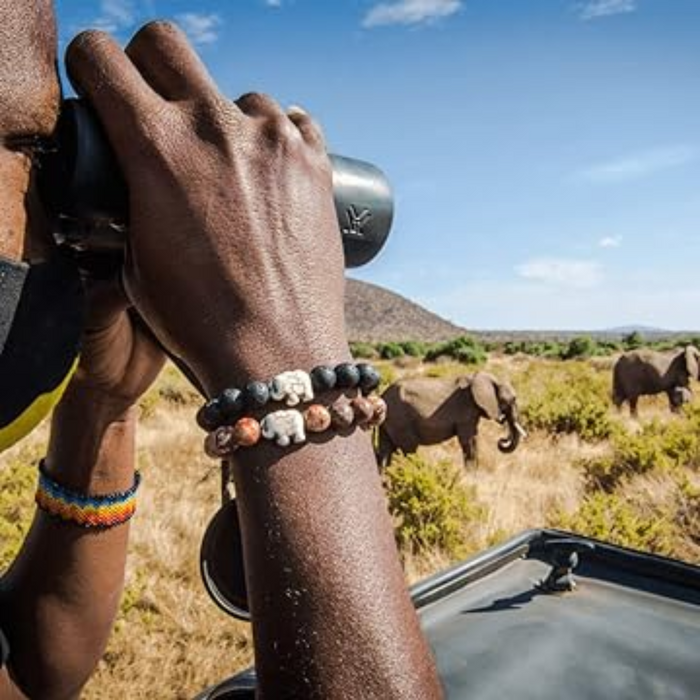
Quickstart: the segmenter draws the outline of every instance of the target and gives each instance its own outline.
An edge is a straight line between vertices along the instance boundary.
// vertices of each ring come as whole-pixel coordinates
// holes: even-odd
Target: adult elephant
[[[648,350],[639,350],[626,353],[619,358],[613,367],[613,402],[620,409],[625,402],[629,402],[630,412],[633,417],[637,417],[637,404],[640,396],[667,393],[670,409],[675,412],[691,399],[690,378],[700,379],[700,351],[694,346],[690,345],[674,355],[670,355]]]
[[[501,452],[508,453],[516,449],[525,432],[518,420],[518,411],[515,391],[510,384],[498,381],[493,375],[483,372],[472,375],[446,379],[420,378],[401,380],[388,387],[382,396],[387,404],[387,418],[378,430],[377,457],[380,469],[388,465],[394,452],[401,451],[406,454],[415,452],[420,445],[433,445],[457,436],[462,449],[465,467],[475,462],[477,455],[477,437],[479,420],[483,417],[507,424],[509,434],[497,442]]]

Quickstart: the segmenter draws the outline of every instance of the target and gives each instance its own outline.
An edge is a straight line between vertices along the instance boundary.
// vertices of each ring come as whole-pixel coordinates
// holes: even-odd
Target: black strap
[[[3,351],[12,326],[29,268],[28,264],[13,262],[0,256],[0,356]]]

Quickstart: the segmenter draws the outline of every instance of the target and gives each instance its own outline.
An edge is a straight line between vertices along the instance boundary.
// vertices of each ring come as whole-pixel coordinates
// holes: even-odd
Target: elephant
[[[378,429],[376,455],[380,470],[389,465],[393,454],[398,450],[406,454],[415,452],[420,445],[433,445],[457,436],[461,446],[465,468],[473,465],[477,458],[477,437],[479,420],[483,417],[507,424],[510,434],[497,442],[500,452],[512,453],[526,433],[519,421],[516,393],[510,384],[498,381],[493,375],[478,371],[474,375],[443,379],[419,378],[400,380],[388,387],[381,396],[387,404],[387,418]]]
[[[620,409],[625,402],[629,403],[631,417],[636,417],[638,398],[644,395],[652,395],[664,392],[668,395],[670,411],[677,412],[682,404],[687,403],[692,397],[690,386],[690,378],[700,379],[700,351],[694,346],[690,345],[672,356],[649,350],[637,350],[623,354],[616,362],[613,368],[613,380],[612,401]]]
[[[292,443],[301,443],[306,440],[306,436],[304,428],[304,420],[302,414],[296,410],[278,410],[267,415],[263,418],[260,424],[262,436],[267,439],[274,440],[279,445],[285,447]]]

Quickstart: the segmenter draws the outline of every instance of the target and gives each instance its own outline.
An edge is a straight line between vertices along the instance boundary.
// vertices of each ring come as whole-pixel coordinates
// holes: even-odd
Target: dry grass
[[[174,370],[169,369],[143,403],[143,418],[139,436],[139,463],[144,475],[138,516],[133,520],[127,586],[119,618],[107,652],[83,697],[90,700],[189,698],[208,685],[250,664],[252,655],[249,626],[227,617],[209,600],[199,579],[198,548],[206,524],[219,505],[219,477],[201,451],[201,434],[193,423],[194,395]],[[483,548],[523,530],[548,525],[554,513],[574,513],[586,495],[580,458],[600,456],[610,448],[606,442],[590,445],[573,434],[555,437],[536,431],[511,455],[500,454],[495,446],[504,429],[490,422],[481,422],[479,464],[464,474],[464,481],[475,488],[478,501],[485,506],[486,517],[470,524],[470,541]],[[677,544],[673,553],[692,561],[700,561],[700,498],[694,495],[700,484],[697,472],[687,471],[685,489],[679,497],[678,475],[645,474],[626,482],[625,498],[669,509],[673,504],[690,535]],[[404,556],[407,579],[412,582],[453,563],[443,552],[429,552],[420,556]],[[485,368],[517,385],[536,360],[494,357]],[[466,369],[446,362],[429,368],[405,359],[390,369],[394,378],[407,373],[456,374]],[[0,458],[0,472],[23,455],[41,454],[48,430],[45,426],[20,447]],[[459,446],[455,440],[420,451],[428,462],[449,459],[461,465]],[[671,420],[663,399],[645,399],[639,407],[644,419]],[[629,430],[638,430],[638,423],[611,411],[611,415]],[[20,517],[27,523],[31,514],[27,507]],[[595,370],[606,373],[609,366],[599,363]]]

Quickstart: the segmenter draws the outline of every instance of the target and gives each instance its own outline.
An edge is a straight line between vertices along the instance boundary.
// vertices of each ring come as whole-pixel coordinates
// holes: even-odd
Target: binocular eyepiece
[[[58,243],[93,254],[120,254],[124,247],[129,225],[128,190],[105,134],[90,106],[82,100],[70,99],[63,102],[56,135],[57,148],[44,156],[39,176],[39,188],[56,226],[55,235]],[[331,154],[334,198],[339,230],[342,237],[346,267],[357,267],[370,261],[382,248],[390,231],[393,215],[393,200],[389,183],[381,171],[369,163]]]

